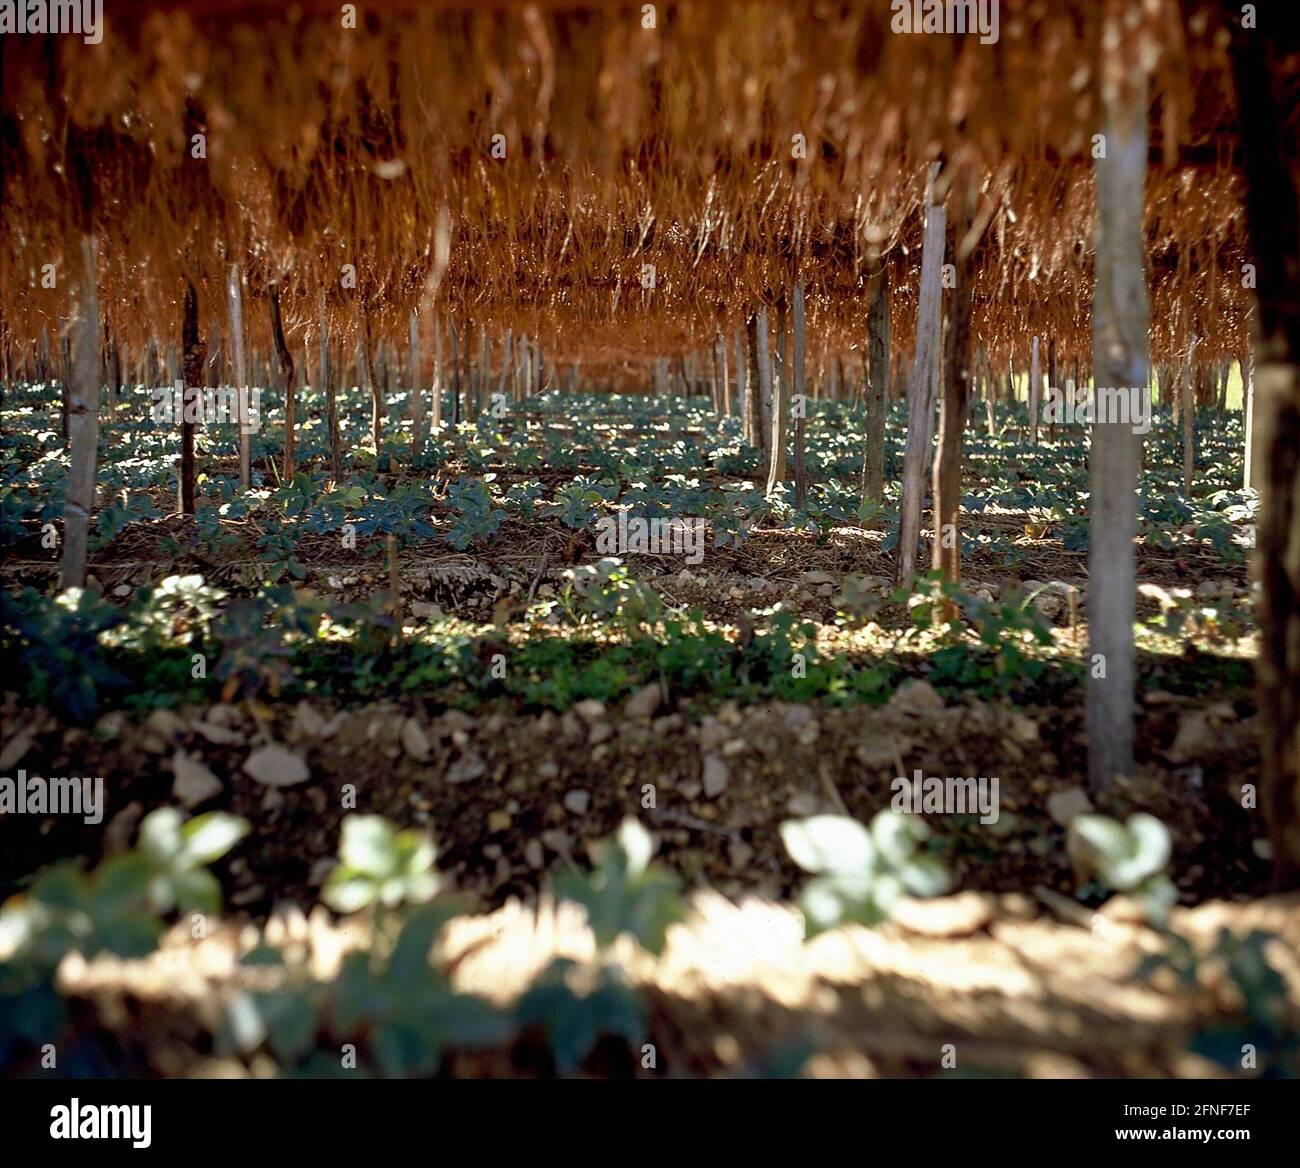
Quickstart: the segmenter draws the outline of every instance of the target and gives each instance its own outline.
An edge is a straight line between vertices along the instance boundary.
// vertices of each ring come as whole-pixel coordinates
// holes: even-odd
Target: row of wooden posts
[[[651,385],[656,392],[708,393],[718,414],[741,414],[743,437],[761,451],[768,495],[781,483],[793,481],[796,506],[803,506],[808,487],[804,437],[808,397],[850,398],[864,407],[866,428],[862,493],[865,502],[880,504],[884,489],[884,421],[892,393],[887,267],[870,283],[865,344],[858,377],[841,356],[823,352],[808,395],[805,294],[800,280],[788,295],[773,296],[774,310],[761,305],[729,339],[720,332],[711,351],[696,351],[654,361]],[[305,345],[302,363],[295,364],[284,330],[277,287],[270,285],[266,299],[274,351],[245,360],[242,280],[237,266],[230,269],[225,317],[209,320],[210,347],[199,337],[197,296],[187,287],[181,349],[185,387],[275,385],[285,396],[285,435],[281,474],[286,481],[295,473],[297,389],[309,383],[325,385],[331,471],[342,476],[335,388],[348,370],[372,394],[371,437],[377,450],[382,439],[384,401],[393,380],[420,387],[425,366],[419,313],[411,313],[408,350],[368,342],[366,328],[358,329],[353,355],[332,341],[322,313],[315,343]],[[936,513],[933,565],[953,580],[961,573],[958,540],[940,538],[945,523],[956,524],[961,433],[967,424],[971,382],[983,382],[989,432],[994,432],[994,402],[1014,395],[1014,367],[996,378],[982,351],[945,383],[959,391],[938,416],[957,419],[941,431],[937,458],[932,447],[940,375],[939,344],[943,333],[939,286],[945,246],[946,210],[941,202],[928,202],[916,347],[910,376],[908,440],[904,463],[898,579],[914,574],[925,477],[932,473]],[[463,340],[470,330],[430,314],[424,323],[425,346],[432,335],[432,384],[409,395],[413,451],[423,449],[426,433],[480,414],[491,397],[519,401],[550,385],[547,373],[569,392],[579,386],[576,364],[561,378],[545,366],[540,345],[507,332],[494,347],[486,327],[479,330],[475,360]],[[1189,493],[1193,460],[1192,405],[1224,407],[1229,369],[1195,364],[1195,340],[1180,366],[1161,366],[1156,377],[1159,398],[1172,403],[1184,437],[1184,480]],[[1043,370],[1039,337],[1032,337],[1027,381],[1028,437],[1038,443],[1042,379],[1055,386],[1060,372],[1050,340]],[[176,382],[177,349],[155,342],[138,357],[138,383]],[[194,512],[194,426],[182,422],[179,510]],[[120,350],[105,328],[99,358],[101,379],[120,387],[123,373]],[[960,282],[949,313],[949,343],[956,354],[970,349],[955,334],[963,318]],[[38,380],[52,372],[47,337],[32,354]],[[250,482],[249,433],[240,428],[240,481]],[[72,329],[61,345],[62,381],[71,384]],[[1248,360],[1242,367],[1248,414],[1251,400]],[[65,395],[65,427],[74,412],[75,395]],[[442,418],[446,390],[451,392],[449,418]],[[316,354],[315,378],[307,366]],[[425,393],[432,407],[426,420]]]

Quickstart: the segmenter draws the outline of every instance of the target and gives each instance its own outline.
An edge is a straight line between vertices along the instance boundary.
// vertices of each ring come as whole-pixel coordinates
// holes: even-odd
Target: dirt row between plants
[[[109,711],[90,729],[64,727],[50,714],[5,697],[0,775],[104,776],[106,810],[98,826],[70,816],[12,816],[0,868],[0,895],[9,894],[45,862],[84,855],[91,864],[132,840],[141,815],[168,802],[196,811],[222,808],[248,818],[253,832],[218,869],[232,909],[262,916],[282,899],[312,905],[336,855],[341,818],[355,810],[431,831],[452,884],[494,906],[514,895],[533,900],[548,871],[586,862],[585,846],[634,814],[660,837],[660,857],[687,880],[732,895],[789,896],[800,878],[777,836],[782,820],[823,812],[846,813],[864,821],[891,802],[896,777],[997,777],[1000,813],[994,823],[980,823],[978,813],[930,818],[959,889],[1032,893],[1039,884],[1072,896],[1076,886],[1064,849],[1064,822],[1088,806],[1082,710],[1021,708],[977,701],[948,702],[925,681],[908,681],[883,706],[725,705],[699,719],[665,704],[653,683],[613,710],[591,699],[562,714],[487,707],[476,715],[416,700],[344,707],[250,701],[136,715]],[[1140,808],[1166,821],[1175,839],[1171,872],[1186,902],[1261,894],[1269,875],[1260,812],[1242,808],[1242,784],[1258,783],[1258,735],[1248,702],[1207,704],[1151,691],[1139,712],[1139,771],[1094,804],[1099,811],[1123,817]]]
[[[453,988],[509,1006],[556,957],[576,962],[567,979],[578,993],[589,987],[603,961],[616,961],[645,1005],[644,1035],[633,1045],[601,1043],[583,1065],[584,1073],[648,1077],[681,1075],[940,1076],[1007,1075],[1034,1077],[1214,1077],[1246,1072],[1190,1050],[1202,1035],[1217,1035],[1229,1046],[1253,1036],[1241,1030],[1239,988],[1207,954],[1225,930],[1238,939],[1257,929],[1273,935],[1264,950],[1286,987],[1278,1005],[1283,1033],[1300,1025],[1300,897],[1273,898],[1242,904],[1215,902],[1173,913],[1172,928],[1193,942],[1199,974],[1190,987],[1170,976],[1134,977],[1138,963],[1164,945],[1121,898],[1102,912],[1063,921],[1022,896],[967,893],[928,902],[903,902],[894,921],[873,931],[851,926],[803,942],[802,921],[792,909],[750,897],[737,904],[713,893],[698,893],[683,924],[670,927],[665,950],[657,959],[621,940],[601,959],[579,909],[547,899],[532,907],[513,901],[490,915],[455,918],[434,959],[450,971]],[[223,926],[199,942],[175,928],[154,955],[134,961],[68,959],[61,970],[60,987],[76,1000],[79,1035],[134,1059],[133,1074],[239,1077],[275,1073],[264,1054],[245,1060],[213,1055],[212,1038],[234,993],[272,987],[273,975],[238,964],[258,939],[252,931]],[[332,978],[343,951],[365,944],[356,923],[344,934],[321,908],[308,916],[293,908],[274,917],[265,937],[317,978]],[[439,1073],[462,1076],[549,1074],[555,1069],[541,1036],[524,1032],[508,1048],[444,1055]]]

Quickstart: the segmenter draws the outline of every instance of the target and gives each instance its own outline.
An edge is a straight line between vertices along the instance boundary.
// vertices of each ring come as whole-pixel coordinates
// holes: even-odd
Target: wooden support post
[[[1193,337],[1182,377],[1180,390],[1183,456],[1182,471],[1184,497],[1191,499],[1194,464],[1194,430],[1195,408],[1193,389],[1193,376],[1195,353],[1200,341],[1200,337]]]
[[[771,417],[772,413],[773,369],[770,352],[768,311],[765,306],[760,306],[755,315],[755,332],[756,340],[758,428],[764,460],[769,459],[772,442]]]
[[[336,484],[341,478],[341,455],[334,373],[330,361],[328,320],[325,310],[325,302],[322,294],[319,312],[319,389],[324,391],[326,398],[328,440],[332,476]]]
[[[1110,47],[1102,56],[1101,82],[1105,157],[1095,158],[1096,202],[1093,319],[1093,370],[1097,390],[1147,386],[1148,382],[1148,298],[1144,265],[1145,247],[1142,226],[1147,156],[1147,83],[1139,35],[1122,29],[1124,9],[1117,0],[1106,0],[1104,40]],[[1089,471],[1091,494],[1089,550],[1087,725],[1089,752],[1089,787],[1095,794],[1106,790],[1118,775],[1133,775],[1135,679],[1133,629],[1135,610],[1135,537],[1138,440],[1122,411],[1098,411],[1093,424]]]
[[[1240,361],[1243,390],[1243,431],[1244,453],[1243,488],[1259,489],[1256,460],[1254,456],[1256,445],[1253,374],[1253,356],[1248,352]]]
[[[921,284],[918,305],[915,354],[908,392],[908,426],[904,462],[896,579],[904,584],[915,574],[925,470],[930,444],[930,423],[937,377],[942,326],[941,281],[945,249],[946,211],[942,203],[936,201],[939,163],[931,164],[926,187],[926,216],[923,243]]]
[[[719,393],[720,399],[720,415],[729,416],[732,411],[732,405],[727,348],[723,334],[719,329],[715,343],[716,360],[720,379]]]
[[[1243,26],[1240,5],[1223,0],[1236,88],[1245,209],[1257,267],[1253,422],[1257,430],[1251,470],[1261,486],[1254,571],[1259,585],[1259,649],[1256,665],[1262,753],[1262,805],[1274,864],[1274,886],[1280,892],[1300,889],[1300,537],[1300,305],[1300,179],[1294,166],[1294,111],[1287,98],[1300,48],[1300,24],[1278,21],[1267,34]]]
[[[776,340],[776,381],[770,414],[771,420],[768,465],[767,494],[772,496],[778,483],[784,482],[787,477],[787,451],[790,393],[787,308],[784,293],[777,305]]]
[[[867,384],[865,396],[866,408],[862,489],[863,505],[879,506],[883,499],[885,425],[887,408],[886,397],[889,374],[889,300],[888,267],[884,266],[873,282],[872,298],[867,321]]]
[[[431,315],[434,341],[434,360],[431,411],[431,431],[435,436],[439,434],[442,424],[444,378],[443,373],[443,346],[441,321],[436,313]]]
[[[497,391],[498,399],[505,400],[507,393],[508,381],[513,360],[512,348],[513,342],[512,332],[508,329],[502,341],[501,366]]]
[[[736,369],[735,408],[742,420],[742,436],[745,441],[749,441],[749,418],[747,388],[747,363],[745,359],[744,331],[738,327],[734,331],[734,346]]]
[[[458,427],[463,419],[462,404],[462,377],[459,335],[453,319],[448,319],[448,333],[451,355],[452,394],[451,398],[452,414],[452,428]]]
[[[789,412],[793,401],[794,438],[795,504],[797,508],[803,508],[806,499],[808,484],[805,450],[805,428],[807,405],[805,378],[806,334],[806,314],[804,284],[801,277],[795,283],[792,307],[792,365],[790,382],[792,391],[783,405],[783,412]]]
[[[934,526],[933,561],[945,580],[956,583],[960,578],[960,512],[962,448],[971,384],[971,319],[974,243],[969,237],[975,210],[973,192],[967,191],[957,210],[956,281],[951,301],[943,375],[943,389],[939,427],[939,446],[933,469]]]
[[[1028,390],[1029,436],[1032,445],[1037,445],[1041,404],[1040,349],[1040,341],[1038,336],[1033,336],[1031,344],[1030,379]]]
[[[412,309],[409,318],[409,368],[408,373],[410,408],[412,424],[412,460],[418,459],[423,452],[424,444],[424,419],[419,320],[418,310]]]
[[[195,514],[195,423],[192,419],[200,412],[198,408],[202,399],[202,373],[206,352],[200,339],[197,291],[192,283],[187,282],[184,303],[182,338],[184,355],[181,400],[182,405],[180,470],[179,475],[179,504],[182,515]],[[192,396],[199,400],[191,405]]]
[[[381,387],[374,373],[373,349],[368,308],[363,305],[361,326],[357,334],[356,354],[359,388],[368,388],[371,396],[371,440],[375,451],[377,464],[382,448],[383,426],[383,396]]]
[[[747,394],[747,441],[758,450],[760,457],[760,467],[765,446],[763,434],[761,398],[760,365],[758,342],[760,316],[756,310],[747,320],[747,355],[748,359]]]
[[[292,480],[296,467],[296,409],[297,387],[295,376],[295,365],[285,336],[281,310],[279,285],[273,282],[268,287],[268,298],[273,346],[275,350],[279,384],[282,390],[284,399],[284,445],[281,478],[286,483]],[[241,417],[241,459],[251,428],[247,432]]]
[[[90,519],[95,503],[99,410],[99,314],[97,292],[97,258],[95,241],[86,235],[81,242],[82,265],[76,333],[74,365],[68,403],[71,458],[66,490],[64,517],[64,543],[60,567],[60,588],[83,587],[85,583]]]

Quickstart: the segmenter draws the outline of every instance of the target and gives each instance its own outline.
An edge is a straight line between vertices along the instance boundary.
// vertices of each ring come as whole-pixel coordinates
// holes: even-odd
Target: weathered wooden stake
[[[760,306],[755,315],[757,378],[757,420],[758,432],[765,461],[769,458],[772,444],[771,416],[772,412],[773,368],[770,354],[768,313],[765,306]]]
[[[1293,110],[1286,96],[1300,49],[1300,23],[1279,23],[1266,35],[1243,24],[1240,6],[1225,1],[1223,5],[1236,86],[1245,207],[1257,270],[1253,420],[1257,436],[1251,469],[1261,488],[1254,570],[1260,588],[1260,645],[1256,665],[1262,753],[1262,805],[1274,864],[1274,886],[1279,892],[1300,889],[1300,324],[1300,182],[1295,171]]]
[[[86,235],[81,244],[83,270],[80,288],[73,375],[68,404],[71,459],[65,499],[64,522],[64,543],[60,567],[60,589],[85,586],[90,518],[95,502],[99,409],[99,314],[97,294],[97,258],[95,241]]]
[[[887,382],[889,377],[889,288],[888,267],[884,266],[874,282],[874,292],[867,320],[868,346],[868,364],[865,403],[866,407],[862,493],[864,503],[878,505],[882,502],[884,474],[884,450]]]
[[[250,434],[244,426],[248,408],[248,378],[244,362],[243,331],[243,283],[239,276],[239,264],[231,264],[226,277],[226,316],[229,317],[231,362],[234,366],[235,398],[239,414],[239,484],[245,491],[252,483]]]
[[[956,282],[951,299],[939,431],[939,447],[933,470],[934,525],[933,562],[945,580],[954,582],[960,579],[960,510],[962,449],[971,381],[971,306],[974,275],[974,243],[967,237],[974,214],[974,205],[967,191],[966,205],[957,211]]]
[[[788,412],[794,402],[794,442],[795,506],[801,508],[805,505],[808,484],[805,451],[805,428],[807,405],[805,376],[806,338],[806,314],[804,284],[801,277],[795,283],[792,307],[792,361],[791,394],[787,394],[782,412]]]
[[[412,460],[418,458],[424,449],[424,420],[419,321],[418,310],[412,309],[409,318],[409,395],[412,424]]]
[[[181,457],[179,477],[179,502],[181,515],[195,514],[195,417],[202,399],[202,371],[206,353],[199,335],[197,291],[192,283],[187,282],[184,303],[182,338],[184,358],[181,397],[182,418],[181,425]],[[169,367],[173,350],[169,346]],[[176,378],[171,377],[171,384],[175,386]]]
[[[1148,307],[1142,226],[1147,155],[1147,81],[1137,35],[1121,30],[1121,7],[1113,0],[1107,4],[1101,79],[1105,156],[1096,159],[1095,284],[1093,304],[1093,370],[1097,389],[1145,387],[1148,383]],[[1089,471],[1091,492],[1089,550],[1087,725],[1089,752],[1089,788],[1095,793],[1106,790],[1117,776],[1133,774],[1134,698],[1135,535],[1138,440],[1128,419],[1099,410],[1093,424]]]
[[[295,378],[295,364],[288,345],[284,330],[280,302],[280,290],[278,284],[272,282],[268,287],[268,298],[273,346],[275,350],[279,384],[284,396],[284,445],[281,477],[284,482],[291,482],[296,468],[296,414],[297,384]],[[241,460],[252,427],[246,428],[241,410],[240,440],[241,444]],[[247,397],[246,389],[243,396]]]
[[[790,393],[790,376],[788,358],[788,333],[787,310],[784,294],[777,305],[776,340],[776,382],[771,411],[767,490],[769,496],[774,492],[778,483],[784,482],[787,476],[787,451]]]
[[[918,305],[914,362],[908,390],[909,417],[904,461],[896,578],[902,584],[915,574],[925,470],[930,443],[930,423],[937,380],[942,325],[941,282],[945,248],[946,211],[936,190],[941,164],[933,163],[929,170],[926,192],[926,216],[923,243],[921,284]]]

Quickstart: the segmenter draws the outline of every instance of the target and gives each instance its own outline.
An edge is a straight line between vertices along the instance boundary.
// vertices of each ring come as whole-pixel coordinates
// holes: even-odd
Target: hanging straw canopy
[[[291,344],[304,344],[323,311],[344,335],[366,320],[374,337],[403,337],[411,309],[435,310],[471,327],[540,338],[552,360],[602,369],[707,345],[804,278],[810,334],[834,349],[862,345],[873,277],[888,265],[896,360],[911,347],[927,164],[944,159],[943,182],[976,192],[975,341],[1000,368],[1036,334],[1054,339],[1059,357],[1089,368],[1093,197],[1100,6],[1085,0],[1001,0],[996,39],[894,32],[898,19],[887,2],[688,3],[655,5],[650,29],[643,5],[363,3],[352,29],[339,3],[164,3],[138,8],[108,2],[102,43],[69,36],[3,37],[4,100],[0,123],[3,198],[0,297],[8,343],[26,346],[70,316],[75,276],[43,288],[44,264],[72,274],[84,232],[98,236],[100,304],[114,337],[137,350],[154,337],[177,337],[186,282],[196,286],[205,316],[219,312],[229,264],[241,265],[255,297],[272,281],[279,286]],[[1245,352],[1245,240],[1226,37],[1213,7],[1144,0],[1128,8],[1128,35],[1142,38],[1151,79],[1151,155],[1146,214],[1154,363],[1174,360],[1197,335],[1203,361]],[[251,340],[269,346],[267,313],[249,312]]]

